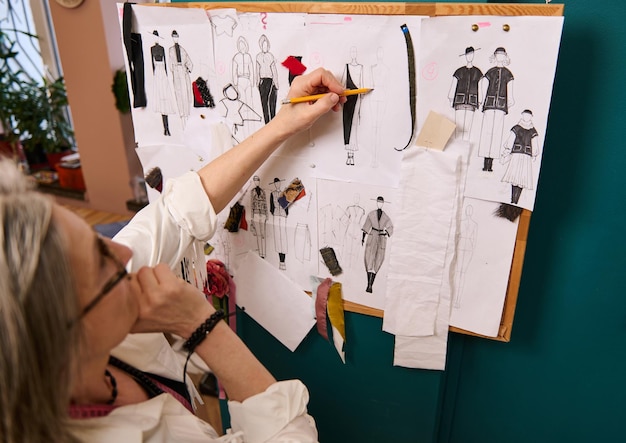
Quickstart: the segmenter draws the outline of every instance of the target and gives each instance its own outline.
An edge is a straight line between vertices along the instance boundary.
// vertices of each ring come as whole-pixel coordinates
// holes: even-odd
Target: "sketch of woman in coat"
[[[357,130],[360,118],[360,110],[361,100],[360,95],[347,96],[347,99],[343,106],[343,126],[344,146],[347,152],[347,156],[346,165],[354,165],[354,152],[359,150],[357,135]],[[348,89],[354,89],[362,87],[363,83],[363,65],[357,62],[357,51],[356,47],[351,47],[350,51],[351,61],[345,65],[342,77],[342,84]]]
[[[174,42],[173,46],[169,48],[169,57],[171,68],[175,95],[179,114],[184,128],[189,117],[191,105],[193,102],[193,97],[192,84],[190,74],[193,68],[193,64],[185,49],[178,44],[179,36],[175,29],[171,35]]]
[[[157,42],[151,48],[152,69],[154,78],[152,100],[148,101],[152,106],[153,111],[161,114],[165,137],[170,135],[168,115],[176,113],[171,98],[171,90],[168,77],[166,60],[164,47]],[[153,35],[159,38],[158,30],[154,30]]]
[[[508,138],[505,142],[503,146],[502,162],[508,162],[507,168],[501,180],[501,181],[510,183],[512,188],[511,199],[511,204],[517,204],[521,195],[523,189],[533,189],[534,183],[532,167],[533,162],[539,154],[538,138],[538,133],[534,127],[532,120],[533,115],[531,111],[527,109],[521,112],[521,119],[518,124],[512,127]]]
[[[265,190],[260,187],[260,177],[255,175],[253,179],[254,186],[250,192],[252,214],[251,219],[251,231],[254,236],[256,236],[258,253],[261,258],[265,258],[266,250],[266,226],[268,215],[268,210]]]
[[[364,261],[368,282],[366,292],[372,293],[372,287],[377,273],[381,267],[385,257],[385,252],[387,240],[393,233],[393,225],[390,218],[382,209],[384,202],[384,198],[380,195],[377,199],[377,209],[370,212],[367,217],[362,229],[363,233],[361,242],[365,244]],[[364,241],[367,235],[367,242]]]
[[[270,185],[274,185],[275,189],[271,191],[270,198],[270,212],[273,216],[274,236],[275,249],[279,256],[279,270],[286,270],[286,264],[285,262],[287,250],[287,240],[286,219],[288,215],[288,208],[283,208],[278,201],[282,192],[280,183],[283,181],[276,177]]]
[[[347,207],[345,211],[346,225],[346,233],[344,241],[343,254],[347,268],[351,268],[359,251],[359,239],[363,222],[363,218],[365,217],[365,209],[359,205],[360,196],[358,193],[353,196],[353,204]]]
[[[470,135],[474,114],[481,103],[479,99],[481,96],[480,85],[480,81],[483,76],[481,70],[473,65],[474,55],[475,51],[474,47],[470,46],[465,49],[465,53],[459,56],[465,56],[466,64],[454,71],[452,83],[448,95],[451,105],[455,110],[456,137],[464,140],[468,140]]]
[[[278,75],[275,58],[273,54],[269,52],[270,44],[267,37],[264,33],[259,39],[259,44],[261,51],[256,58],[256,78],[258,82],[258,86],[264,118],[266,125],[274,117],[276,112],[277,92],[279,88]]]
[[[484,158],[483,171],[492,172],[493,158],[499,158],[502,143],[504,118],[510,107],[514,106],[513,89],[514,76],[506,66],[510,65],[510,60],[504,48],[498,47],[490,58],[491,63],[495,62],[496,66],[488,70],[481,81],[488,84],[483,104],[483,118],[477,156]],[[480,87],[485,90],[484,86]]]

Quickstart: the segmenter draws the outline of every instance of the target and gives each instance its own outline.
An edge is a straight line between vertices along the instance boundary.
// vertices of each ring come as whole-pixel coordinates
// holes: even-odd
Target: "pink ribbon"
[[[320,335],[322,335],[328,341],[327,320],[327,302],[330,288],[332,284],[332,278],[327,278],[317,287],[317,294],[315,303],[315,307],[317,323],[317,329]]]

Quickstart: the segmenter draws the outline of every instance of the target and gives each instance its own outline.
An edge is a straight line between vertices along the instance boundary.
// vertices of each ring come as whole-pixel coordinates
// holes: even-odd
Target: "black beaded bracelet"
[[[195,349],[206,337],[217,325],[221,320],[225,318],[225,312],[220,309],[215,312],[193,332],[191,336],[187,339],[183,345],[183,349],[189,352],[189,354],[193,353]]]

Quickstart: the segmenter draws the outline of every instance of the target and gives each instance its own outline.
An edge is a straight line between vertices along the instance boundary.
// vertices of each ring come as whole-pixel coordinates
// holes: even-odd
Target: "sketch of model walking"
[[[363,219],[365,215],[365,209],[359,205],[360,195],[356,193],[353,200],[354,203],[346,208],[345,212],[347,223],[346,233],[344,242],[343,253],[345,268],[351,268],[355,262],[359,252],[360,252],[359,243],[362,232],[361,228],[363,224]]]
[[[457,257],[455,281],[454,306],[457,309],[461,308],[461,300],[463,293],[466,274],[471,262],[473,254],[475,250],[478,231],[478,224],[472,219],[473,211],[473,205],[468,205],[465,210],[465,215],[460,222],[459,231],[457,235]]]
[[[344,146],[347,152],[346,165],[355,165],[354,158],[354,153],[359,150],[357,133],[360,117],[361,100],[360,95],[347,96],[347,99],[343,106],[343,130]],[[353,46],[350,50],[351,61],[345,65],[342,77],[342,84],[348,89],[354,89],[362,87],[363,83],[363,65],[357,61],[357,48]]]
[[[238,92],[232,84],[228,84],[223,89],[224,98],[220,100],[222,107],[222,114],[231,125],[231,137],[238,143],[246,137],[246,133],[245,129],[240,135],[241,130],[245,127],[247,121],[261,121],[261,116],[254,111],[249,105],[240,100]]]
[[[482,71],[473,65],[474,55],[475,51],[474,47],[470,46],[465,49],[465,53],[459,56],[465,56],[466,61],[465,65],[457,69],[454,73],[450,89],[448,95],[451,105],[455,111],[455,121],[456,125],[455,136],[464,140],[469,139],[475,111],[481,104],[480,97],[482,97],[480,86],[480,81],[483,76]]]
[[[258,254],[261,258],[265,258],[266,250],[266,226],[268,215],[268,210],[265,190],[260,187],[260,179],[256,174],[253,178],[253,182],[254,186],[250,192],[252,216],[251,217],[251,232],[256,237]]]
[[[258,82],[258,86],[264,118],[266,124],[274,117],[276,112],[277,92],[279,88],[277,67],[276,66],[276,60],[273,54],[269,52],[270,46],[269,40],[264,33],[259,39],[259,44],[261,51],[256,58],[256,79]]]
[[[501,159],[503,163],[508,162],[508,165],[501,181],[510,183],[512,188],[511,191],[511,204],[518,204],[523,188],[532,190],[534,187],[534,182],[532,166],[539,153],[538,138],[538,133],[534,127],[532,120],[533,115],[531,110],[525,109],[521,114],[521,119],[518,124],[512,127],[508,138],[503,145],[503,151]]]
[[[484,158],[483,171],[493,172],[493,158],[499,158],[502,143],[504,118],[510,107],[514,106],[513,87],[514,76],[507,67],[510,63],[510,59],[504,47],[497,47],[489,61],[497,65],[488,70],[481,81],[488,84],[487,88],[481,85],[481,90],[486,90],[483,106],[483,117],[477,156]]]
[[[393,234],[393,225],[391,219],[382,209],[385,202],[384,197],[380,196],[377,199],[377,208],[369,213],[362,228],[363,233],[361,243],[365,244],[364,261],[368,281],[367,285],[366,292],[373,293],[373,285],[376,275],[384,262],[387,239]]]
[[[382,47],[377,48],[377,59],[375,64],[371,66],[372,84],[373,91],[369,93],[368,99],[372,110],[372,114],[374,118],[373,122],[373,144],[374,146],[372,160],[372,167],[378,166],[378,147],[383,144],[382,135],[379,124],[384,121],[386,113],[386,108],[388,93],[387,87],[390,76],[390,72],[383,60],[384,56],[384,51]]]
[[[169,48],[169,57],[171,68],[175,95],[179,114],[184,129],[190,114],[190,110],[193,100],[192,84],[190,74],[193,68],[193,64],[187,52],[178,42],[180,37],[175,29],[171,35],[174,42],[173,46]]]
[[[171,99],[172,95],[167,70],[167,66],[164,47],[159,44],[158,39],[151,48],[151,53],[153,77],[152,100],[148,100],[151,105],[154,112],[161,114],[164,133],[165,136],[171,136],[169,125],[168,115],[176,113]],[[157,30],[153,30],[153,34],[157,39],[160,38]]]
[[[270,212],[272,215],[275,249],[279,256],[279,270],[286,270],[286,265],[285,261],[288,247],[287,244],[287,237],[286,222],[289,207],[285,208],[279,204],[279,199],[282,193],[281,186],[281,182],[284,181],[276,177],[270,185],[274,185],[274,190],[271,191],[270,198]]]

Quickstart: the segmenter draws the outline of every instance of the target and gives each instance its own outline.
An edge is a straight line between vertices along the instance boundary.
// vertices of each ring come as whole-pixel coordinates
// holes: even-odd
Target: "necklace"
[[[111,399],[107,401],[107,404],[111,405],[115,403],[118,393],[117,386],[117,382],[115,378],[110,372],[108,369],[105,369],[105,377],[109,379],[112,389],[111,395]]]

